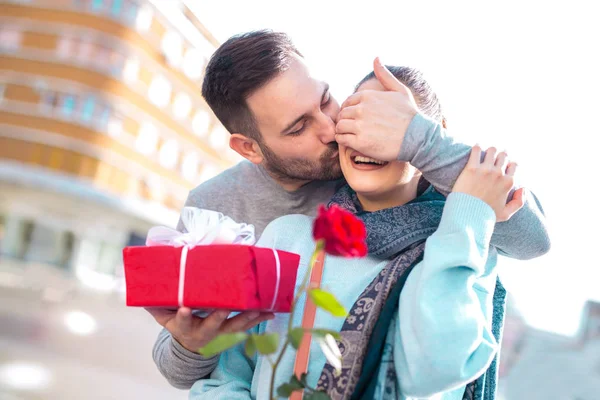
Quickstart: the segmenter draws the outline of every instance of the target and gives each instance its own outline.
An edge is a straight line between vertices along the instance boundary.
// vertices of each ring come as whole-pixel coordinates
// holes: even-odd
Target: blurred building
[[[122,248],[129,244],[143,244],[148,228],[155,225],[174,226],[189,190],[237,161],[228,148],[228,135],[201,98],[201,84],[206,63],[218,43],[182,2],[174,0],[0,0],[0,400],[137,399],[187,398],[186,393],[173,388],[161,377],[151,358],[151,349],[160,327],[145,310],[124,307]]]
[[[228,149],[228,135],[201,98],[201,83],[206,63],[218,43],[193,14],[180,1],[100,0],[0,0],[0,255],[4,268],[21,268],[21,263],[44,263],[77,275],[84,283],[114,289],[124,245],[142,243],[148,227],[159,224],[174,226],[189,190],[237,161]]]

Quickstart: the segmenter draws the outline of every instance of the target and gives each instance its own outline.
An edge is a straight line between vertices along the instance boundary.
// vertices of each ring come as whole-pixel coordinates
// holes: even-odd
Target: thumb
[[[384,88],[388,91],[393,91],[406,93],[410,93],[409,89],[401,82],[382,64],[378,56],[374,61],[374,71],[375,75]]]
[[[191,330],[193,320],[192,315],[191,309],[186,307],[179,308],[175,317],[175,322],[179,331],[184,332]]]
[[[507,221],[518,211],[524,206],[525,202],[525,195],[524,188],[519,188],[521,189],[516,190],[513,195],[513,199],[507,204],[502,212],[502,215],[499,222]]]

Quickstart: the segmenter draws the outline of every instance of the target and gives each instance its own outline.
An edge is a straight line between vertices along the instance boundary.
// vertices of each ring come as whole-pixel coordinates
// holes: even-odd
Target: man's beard
[[[339,162],[339,157],[334,157],[335,152],[339,150],[337,143],[333,142],[317,162],[302,158],[298,158],[285,160],[276,155],[267,145],[263,143],[259,144],[266,162],[264,165],[267,170],[278,179],[286,181],[293,180],[299,180],[310,181],[317,180],[322,181],[335,180],[339,179],[343,176]]]

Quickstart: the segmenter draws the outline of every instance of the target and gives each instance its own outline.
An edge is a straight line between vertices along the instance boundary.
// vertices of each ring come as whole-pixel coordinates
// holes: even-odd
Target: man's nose
[[[335,126],[336,128],[335,120],[331,116],[324,113],[321,113],[318,120],[319,125],[318,132],[319,139],[322,143],[327,144],[335,141]]]

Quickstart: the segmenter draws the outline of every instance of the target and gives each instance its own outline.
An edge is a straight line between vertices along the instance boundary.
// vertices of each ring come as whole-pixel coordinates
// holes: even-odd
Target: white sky
[[[440,97],[453,134],[483,145],[505,147],[512,158],[519,162],[521,180],[541,198],[552,230],[553,249],[547,256],[528,262],[501,261],[504,284],[513,293],[524,316],[534,327],[572,334],[578,326],[580,306],[589,298],[600,300],[600,261],[595,251],[599,219],[595,196],[600,150],[598,119],[600,115],[600,12],[594,1],[504,1],[500,3],[452,1],[317,1],[289,2],[268,0],[238,1],[187,0],[188,4],[219,40],[223,41],[233,34],[255,29],[268,28],[288,32],[317,74],[330,83],[334,95],[341,103],[361,78],[371,70],[373,57],[380,56],[386,64],[412,65],[421,69]]]

